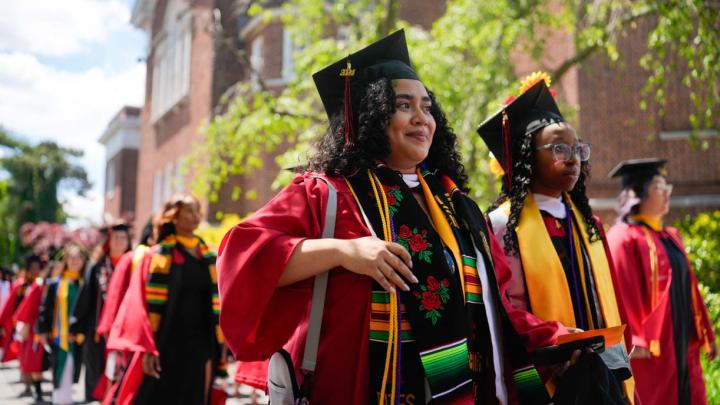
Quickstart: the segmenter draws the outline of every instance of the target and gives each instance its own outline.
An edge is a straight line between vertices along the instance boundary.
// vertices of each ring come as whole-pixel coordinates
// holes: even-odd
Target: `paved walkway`
[[[30,397],[19,397],[26,387],[20,380],[19,363],[16,361],[0,364],[0,404],[5,405],[18,405],[35,404],[34,400]],[[47,370],[43,375],[43,380],[42,387],[44,394],[44,399],[50,403],[52,390],[51,373]],[[79,383],[74,385],[73,390],[73,399],[78,403],[84,403],[84,391],[83,376],[81,376]],[[98,402],[92,402],[92,404],[98,404]]]
[[[18,361],[14,361],[3,364],[0,364],[0,405],[22,405],[35,404],[34,400],[30,397],[18,397],[24,391],[25,385],[19,379],[20,375]],[[225,405],[247,405],[256,404],[260,405],[269,403],[267,398],[262,391],[258,391],[246,386],[242,386],[238,388],[239,394],[239,398],[229,398]],[[84,377],[82,374],[79,381],[73,388],[73,398],[77,404],[99,404],[99,402],[83,402],[84,398]],[[43,375],[44,379],[42,385],[43,391],[45,395],[46,404],[50,404],[52,388],[51,377],[51,373],[47,370]],[[234,391],[234,387],[230,387],[228,391]],[[231,367],[231,374],[235,369]]]

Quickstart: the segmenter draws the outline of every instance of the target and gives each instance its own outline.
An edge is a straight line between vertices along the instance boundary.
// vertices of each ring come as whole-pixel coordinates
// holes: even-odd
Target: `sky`
[[[34,0],[30,1],[0,1],[0,124],[13,135],[34,144],[43,140],[53,140],[61,145],[81,149],[86,154],[78,161],[87,171],[93,187],[86,199],[62,191],[60,196],[66,200],[65,209],[74,217],[70,222],[71,227],[101,222],[105,171],[105,154],[103,146],[97,142],[111,119],[123,105],[141,106],[144,98],[146,35],[129,23],[134,0]]]

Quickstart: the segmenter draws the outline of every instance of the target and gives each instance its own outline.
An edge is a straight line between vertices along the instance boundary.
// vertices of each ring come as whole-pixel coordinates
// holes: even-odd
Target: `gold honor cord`
[[[391,393],[389,401],[390,404],[394,403],[397,390],[397,378],[399,343],[399,338],[400,334],[398,329],[399,317],[399,305],[396,294],[388,292],[390,304],[388,339],[388,344],[386,353],[384,370],[380,393],[379,404],[385,405],[386,396],[385,394],[388,383],[388,379],[392,373],[392,379],[390,383]],[[375,174],[370,170],[368,170],[368,177],[373,190],[374,197],[378,207],[383,230],[383,237],[386,242],[393,242],[389,210],[386,196],[381,183]],[[355,191],[347,178],[344,178],[358,206],[362,207]]]

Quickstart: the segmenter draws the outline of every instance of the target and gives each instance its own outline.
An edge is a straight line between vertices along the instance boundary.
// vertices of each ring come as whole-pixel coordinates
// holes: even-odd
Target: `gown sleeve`
[[[327,186],[323,181],[312,178],[307,175],[297,177],[270,202],[250,218],[237,225],[226,234],[219,248],[218,273],[221,305],[220,323],[228,345],[238,360],[254,361],[267,359],[288,340],[307,311],[312,292],[312,278],[285,287],[277,287],[280,278],[295,248],[306,239],[320,238],[324,220],[323,216],[328,192]]]
[[[715,332],[706,306],[698,285],[698,281],[689,258],[681,237],[677,229],[668,226],[667,230],[670,235],[674,238],[684,254],[690,271],[690,275],[692,292],[692,297],[695,302],[693,306],[693,311],[695,320],[696,328],[698,328],[699,337],[707,346],[716,340]]]
[[[636,239],[637,237],[632,233],[627,225],[622,224],[612,227],[607,235],[608,247],[611,253],[612,264],[611,269],[615,286],[616,295],[620,306],[624,309],[624,318],[627,323],[631,337],[631,345],[650,349],[650,339],[646,335],[646,320],[652,311],[649,300],[651,286],[642,262],[643,253]]]
[[[86,267],[83,277],[83,282],[78,293],[78,296],[72,310],[72,314],[70,318],[69,327],[70,333],[77,334],[89,334],[88,338],[92,339],[94,332],[89,330],[91,319],[97,300],[97,275],[103,262],[102,260],[96,263],[92,263]]]
[[[13,285],[8,296],[8,298],[0,311],[0,325],[4,325],[8,322],[12,321],[13,315],[16,309],[16,304],[18,289],[21,284],[16,282]]]
[[[55,306],[57,285],[57,280],[53,280],[47,287],[45,292],[42,297],[36,327],[37,334],[49,334],[52,330],[52,326]]]
[[[130,278],[135,251],[131,251],[124,254],[116,265],[109,283],[105,301],[96,330],[99,335],[107,335],[109,332],[121,302],[129,286]]]
[[[147,313],[145,295],[145,286],[153,250],[148,250],[142,258],[137,269],[132,273],[127,291],[123,298],[108,334],[106,346],[107,350],[138,352],[158,354],[157,349]]]
[[[568,333],[561,323],[554,321],[543,321],[527,311],[514,307],[511,303],[507,291],[513,277],[503,249],[492,234],[489,240],[494,262],[499,291],[504,307],[516,331],[524,338],[526,349],[532,352],[539,348],[556,344],[558,336],[564,334]]]
[[[15,316],[17,321],[30,325],[34,325],[39,315],[44,288],[44,286],[36,281],[18,308]]]

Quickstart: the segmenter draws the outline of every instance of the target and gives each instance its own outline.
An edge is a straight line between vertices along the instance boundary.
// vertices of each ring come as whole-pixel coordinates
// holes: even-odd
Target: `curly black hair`
[[[345,119],[342,111],[332,116],[328,130],[315,144],[316,152],[309,162],[308,169],[330,175],[351,176],[359,172],[375,167],[378,160],[384,160],[390,153],[390,144],[385,129],[395,111],[395,94],[390,80],[382,78],[368,84],[364,89],[353,89],[354,123],[356,138],[353,146],[346,146],[344,131]],[[427,90],[432,102],[430,111],[436,123],[436,129],[426,162],[428,168],[449,176],[461,190],[467,192],[467,175],[456,147],[457,138],[433,93]]]
[[[532,167],[535,156],[535,149],[533,145],[534,138],[542,129],[529,136],[513,138],[511,144],[513,160],[512,175],[512,183],[508,191],[507,184],[507,173],[502,176],[502,187],[500,195],[488,209],[489,213],[506,201],[510,199],[510,212],[506,228],[507,230],[503,238],[505,254],[513,254],[519,251],[516,229],[519,221],[524,202],[529,192],[532,178]],[[593,215],[586,193],[586,181],[590,175],[590,166],[588,162],[581,162],[581,171],[578,179],[574,187],[568,194],[582,216],[589,231],[589,241],[595,241],[600,240],[602,236]]]

